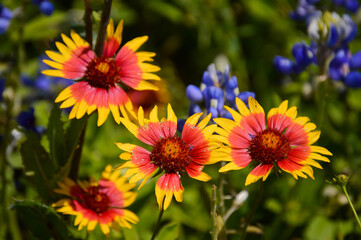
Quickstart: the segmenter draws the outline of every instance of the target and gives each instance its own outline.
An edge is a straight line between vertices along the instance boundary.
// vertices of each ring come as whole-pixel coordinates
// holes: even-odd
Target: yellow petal
[[[286,100],[282,102],[278,108],[278,113],[281,114],[285,114],[287,110],[288,106],[288,100]]]
[[[293,106],[294,107],[289,108],[286,113],[286,116],[290,117],[291,119],[295,119],[297,115],[297,107]]]
[[[146,72],[142,74],[142,79],[145,80],[151,80],[160,81],[161,79],[158,75],[151,73]]]
[[[58,96],[55,101],[55,102],[59,102],[64,101],[64,100],[69,98],[73,96],[72,95],[71,92],[70,87],[68,87],[64,89]]]
[[[80,103],[76,116],[77,119],[81,119],[79,118],[83,117],[87,110],[88,106],[84,99],[80,102]]]
[[[63,68],[63,64],[56,62],[51,61],[46,59],[44,59],[43,62],[51,67],[58,69],[62,69]]]
[[[67,46],[69,49],[73,50],[77,49],[76,45],[74,43],[70,38],[63,34],[61,34],[62,38],[64,42]]]
[[[90,231],[88,232],[93,231],[97,224],[97,221],[95,220],[93,221],[89,221],[87,228],[87,230]]]
[[[198,120],[202,115],[204,113],[195,113],[186,120],[185,124],[190,124],[191,126],[195,126],[197,124]]]
[[[150,115],[150,121],[153,122],[159,122],[158,113],[158,108],[157,106],[153,106],[155,107],[151,110]]]
[[[41,73],[45,75],[56,77],[61,77],[65,78],[65,76],[62,71],[58,70],[55,70],[51,69],[49,70],[43,70]]]
[[[62,63],[66,61],[68,59],[64,58],[64,56],[58,53],[51,51],[47,50],[46,52],[45,50],[46,55],[51,59],[57,62]]]
[[[119,143],[115,143],[118,147],[120,149],[127,152],[132,152],[132,151],[137,145],[126,143],[127,144]]]
[[[138,133],[138,126],[135,125],[135,124],[124,118],[120,118],[120,122],[135,136],[137,137]]]
[[[224,106],[227,111],[230,112],[234,120],[237,124],[241,124],[240,123],[242,119],[242,117],[238,112],[227,106]]]
[[[208,114],[207,116],[200,121],[197,125],[198,128],[203,129],[208,123],[211,118],[211,114]]]
[[[107,27],[107,38],[111,38],[114,34],[114,28],[113,19],[110,19]]]
[[[110,112],[110,109],[106,107],[101,107],[99,108],[98,106],[98,117],[97,126],[100,126],[104,123],[108,116]]]
[[[219,169],[219,172],[224,172],[232,170],[236,170],[241,169],[243,168],[238,166],[233,162],[229,162],[231,163],[228,163],[224,166]]]
[[[176,115],[175,115],[173,110],[170,104],[168,104],[167,109],[167,115],[168,113],[167,118],[168,120],[173,122],[176,123],[177,123],[177,119]]]
[[[164,210],[166,210],[170,204],[173,197],[173,193],[172,191],[168,191],[167,190],[166,195],[164,202]]]
[[[325,155],[329,155],[332,156],[333,154],[325,148],[324,147],[316,146],[310,146],[311,151],[314,152],[320,153]]]
[[[141,36],[143,37],[138,37],[126,43],[124,46],[126,46],[132,50],[134,52],[136,52],[139,48],[142,45],[148,40],[148,36]]]
[[[249,109],[247,107],[243,101],[237,97],[236,100],[236,104],[238,109],[242,116],[248,116],[250,113]],[[249,99],[251,98],[250,96]]]
[[[109,107],[112,113],[113,117],[117,124],[120,124],[120,116],[119,109],[117,105],[109,104]]]
[[[252,113],[264,113],[264,111],[260,104],[252,97],[249,97],[248,103],[249,105],[249,107]]]
[[[211,178],[209,175],[203,172],[201,172],[201,174],[197,176],[194,177],[193,175],[192,178],[197,180],[206,182],[210,180]]]

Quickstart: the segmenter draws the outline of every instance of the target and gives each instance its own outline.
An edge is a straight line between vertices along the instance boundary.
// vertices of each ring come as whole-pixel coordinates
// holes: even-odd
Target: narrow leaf
[[[61,111],[58,105],[54,103],[52,110],[50,114],[47,132],[47,136],[49,141],[49,147],[50,157],[54,163],[55,168],[56,167],[60,167],[64,165],[65,165],[68,155],[67,151],[65,151],[66,149],[64,129],[64,124],[61,120]]]
[[[53,164],[50,159],[49,155],[44,148],[40,145],[40,139],[35,132],[30,131],[26,133],[27,139],[21,145],[20,151],[27,175],[29,176],[30,181],[34,184],[36,189],[41,197],[45,200],[51,200],[54,194],[50,185],[50,180],[54,173],[54,168]]]

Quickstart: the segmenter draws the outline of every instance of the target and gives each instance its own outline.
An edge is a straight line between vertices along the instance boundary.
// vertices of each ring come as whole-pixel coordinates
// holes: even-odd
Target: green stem
[[[79,167],[81,159],[82,151],[84,143],[87,126],[88,119],[85,119],[86,122],[85,123],[83,127],[79,136],[78,144],[77,145],[77,149],[76,149],[72,158],[72,162],[71,166],[72,166],[68,177],[76,181],[78,177]],[[74,120],[72,121],[76,121],[78,120]]]
[[[103,52],[105,37],[106,39],[106,31],[109,20],[112,2],[112,0],[104,0],[104,4],[101,17],[100,28],[97,37],[97,39],[94,51],[99,56],[101,56]]]
[[[225,182],[224,178],[224,174],[222,173],[220,173],[219,182],[219,202],[220,214],[223,216],[225,213],[224,194],[224,182]],[[226,164],[225,162],[221,162],[221,167],[222,167]]]
[[[361,223],[357,213],[349,196],[347,191],[346,186],[342,186],[342,189],[344,193],[345,194],[351,208],[353,212],[355,218],[360,228],[361,228]]]
[[[89,2],[88,0],[84,0],[85,9],[85,13],[84,18],[85,23],[86,39],[89,44],[92,49],[92,15],[92,10],[89,4]]]
[[[213,184],[212,191],[211,208],[211,217],[213,225],[212,228],[211,232],[212,240],[217,240],[218,236],[217,217],[217,199],[216,188],[218,188],[214,185]]]
[[[164,212],[164,200],[162,206],[162,207],[159,214],[156,225],[155,226],[153,234],[151,240],[154,240],[159,231],[160,227],[161,220]]]
[[[226,212],[225,209],[224,196],[224,192],[225,178],[224,180],[225,174],[221,173],[220,172],[219,183],[219,208],[220,214],[222,217],[224,216]],[[219,238],[222,239],[227,239],[226,225],[225,222],[221,225],[223,225],[219,233]],[[225,162],[221,162],[221,167],[222,167],[226,164]],[[217,224],[218,225],[219,225],[218,221]]]
[[[256,200],[249,214],[246,219],[244,226],[242,228],[242,235],[241,239],[243,240],[246,239],[247,230],[248,226],[250,223],[261,201],[263,193],[263,182],[261,179],[259,183],[259,189],[256,198]]]
[[[11,112],[10,114],[11,110],[10,104],[6,104],[6,108],[5,117],[4,121],[5,121],[4,131],[4,135],[2,140],[1,143],[1,149],[0,149],[2,157],[1,156],[0,169],[1,190],[0,197],[0,203],[1,207],[0,218],[0,226],[2,234],[0,234],[0,238],[5,238],[6,229],[7,221],[7,202],[6,204],[7,198],[6,193],[7,193],[6,189],[7,189],[6,169],[7,161],[6,146],[8,146],[8,143],[10,138],[10,134],[9,130],[11,129],[10,124]]]

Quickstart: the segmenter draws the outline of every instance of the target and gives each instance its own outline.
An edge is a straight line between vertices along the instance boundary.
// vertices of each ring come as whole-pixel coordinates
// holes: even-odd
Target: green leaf
[[[69,149],[70,153],[69,157],[68,158],[66,166],[69,166],[69,177],[73,179],[77,177],[79,167],[81,158],[82,149],[84,141],[86,126],[88,117],[84,117],[81,119],[75,119],[71,120],[70,125],[66,131],[65,140],[67,144],[67,148]]]
[[[65,138],[65,142],[67,143],[67,147],[70,151],[70,152],[74,150],[74,147],[75,149],[77,145],[83,128],[84,128],[87,121],[88,117],[84,117],[80,119],[72,119],[70,122],[70,124],[66,131]]]
[[[49,16],[45,16],[41,15],[41,16],[31,20],[26,23],[24,30],[24,40],[33,40],[52,39],[56,37],[59,33],[61,24],[65,22],[66,16],[66,14],[57,12]]]
[[[178,223],[173,223],[175,222],[171,223],[170,223],[163,227],[159,233],[158,238],[156,239],[161,240],[173,240],[178,239],[179,234],[180,224]]]
[[[68,156],[66,150],[65,152],[66,146],[64,139],[65,138],[64,129],[64,124],[62,120],[61,122],[61,111],[58,105],[54,103],[52,110],[50,114],[48,125],[47,134],[49,142],[49,147],[50,157],[54,163],[55,168],[65,165],[67,161]]]
[[[45,200],[52,200],[53,196],[52,186],[50,186],[50,180],[54,173],[54,167],[49,155],[46,151],[41,145],[39,136],[33,131],[29,131],[25,133],[27,138],[21,145],[20,151],[25,168],[31,182],[35,185],[38,192],[41,197]]]
[[[14,203],[10,205],[10,210],[15,210],[25,226],[29,229],[32,234],[39,239],[43,240],[54,239],[73,239],[65,223],[55,211],[47,206],[34,201],[26,200],[22,200]]]
[[[315,216],[311,221],[308,227],[305,232],[305,236],[304,236],[306,240],[331,239],[335,239],[336,237],[335,230],[336,232],[336,227],[334,223],[323,216]]]

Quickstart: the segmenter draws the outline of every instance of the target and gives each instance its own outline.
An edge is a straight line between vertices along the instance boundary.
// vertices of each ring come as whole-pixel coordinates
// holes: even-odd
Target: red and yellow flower
[[[111,111],[116,122],[119,124],[120,120],[120,113],[126,118],[128,115],[127,111],[133,114],[132,105],[123,87],[129,87],[136,90],[158,90],[158,88],[146,80],[161,80],[154,72],[160,71],[160,67],[144,62],[152,60],[156,53],[143,51],[137,52],[137,51],[143,43],[147,41],[147,36],[138,37],[128,42],[119,49],[122,40],[123,20],[119,23],[115,31],[112,19],[111,18],[107,28],[107,35],[102,56],[97,56],[88,43],[84,40],[75,32],[71,31],[71,39],[62,33],[62,38],[65,44],[56,41],[56,45],[60,53],[46,50],[46,54],[54,61],[48,60],[44,60],[45,63],[55,69],[45,70],[42,73],[46,75],[70,79],[79,80],[62,91],[54,102],[63,102],[60,107],[65,108],[73,106],[68,119],[83,117],[85,113],[90,114],[97,109],[98,112],[98,126],[103,124]]]
[[[108,165],[102,175],[101,179],[96,183],[93,179],[89,182],[84,181],[76,183],[67,177],[63,182],[58,182],[59,189],[55,189],[55,192],[68,196],[68,198],[59,200],[59,201],[52,205],[58,208],[57,211],[62,213],[76,216],[74,224],[80,230],[86,226],[89,232],[93,230],[96,226],[98,224],[105,235],[109,236],[110,228],[112,228],[118,231],[119,229],[118,225],[122,227],[131,228],[131,224],[137,223],[139,220],[135,214],[124,208],[133,203],[136,197],[136,193],[130,191],[135,185],[127,182],[125,178],[119,176],[119,171],[112,171],[112,167]]]
[[[131,133],[144,143],[151,146],[151,150],[149,151],[139,146],[131,144],[116,143],[119,148],[125,152],[120,155],[121,160],[130,160],[119,167],[128,169],[124,177],[130,177],[130,182],[137,182],[143,179],[139,188],[155,173],[159,171],[163,173],[156,183],[155,192],[159,208],[167,209],[174,195],[175,199],[181,203],[184,189],[181,182],[181,178],[186,173],[192,178],[202,181],[207,181],[212,178],[202,171],[205,164],[211,164],[221,160],[224,154],[216,150],[219,144],[210,142],[210,138],[214,132],[217,126],[215,124],[206,126],[210,119],[209,115],[197,123],[202,114],[196,114],[187,119],[180,137],[176,134],[177,126],[177,119],[170,104],[168,110],[167,118],[159,120],[157,110],[157,106],[151,110],[149,119],[144,119],[144,110],[140,107],[138,111],[138,118],[139,126],[124,118],[121,121]]]
[[[332,155],[328,150],[322,147],[312,145],[319,139],[320,131],[315,131],[316,125],[310,121],[309,117],[297,117],[297,110],[295,106],[288,109],[288,101],[282,102],[278,108],[271,109],[268,114],[266,124],[264,110],[254,98],[249,97],[249,108],[237,97],[236,102],[239,112],[227,107],[226,108],[232,115],[234,120],[219,118],[213,120],[220,126],[216,131],[219,135],[212,136],[213,140],[222,142],[228,146],[222,150],[228,153],[228,157],[224,160],[230,161],[218,171],[222,172],[241,169],[251,164],[254,167],[247,177],[245,186],[255,182],[261,178],[265,181],[272,169],[276,167],[293,175],[294,178],[302,177],[307,179],[307,175],[314,179],[312,166],[318,168],[322,169],[321,165],[314,160],[329,162],[329,159],[322,155]]]

